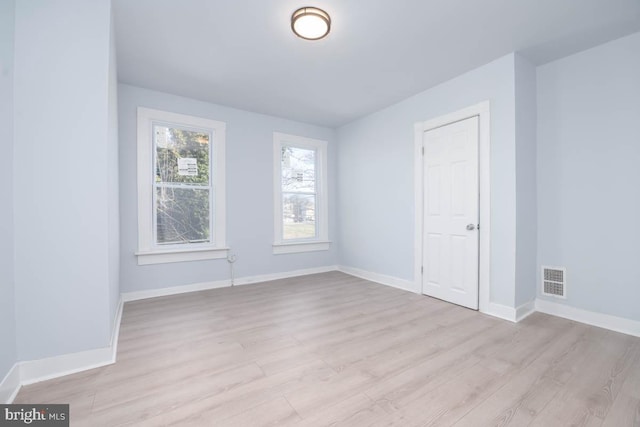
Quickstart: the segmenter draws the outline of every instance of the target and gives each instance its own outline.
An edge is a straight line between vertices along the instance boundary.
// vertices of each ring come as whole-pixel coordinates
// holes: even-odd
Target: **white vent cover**
[[[542,295],[551,296],[562,298],[566,298],[566,268],[562,267],[556,267],[542,266]]]

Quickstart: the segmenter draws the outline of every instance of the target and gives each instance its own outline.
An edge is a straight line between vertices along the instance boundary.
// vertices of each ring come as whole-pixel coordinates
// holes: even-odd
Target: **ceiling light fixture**
[[[291,21],[291,27],[294,33],[299,37],[308,40],[318,40],[323,38],[328,35],[331,27],[331,19],[327,12],[315,7],[304,7],[297,10],[292,14]]]

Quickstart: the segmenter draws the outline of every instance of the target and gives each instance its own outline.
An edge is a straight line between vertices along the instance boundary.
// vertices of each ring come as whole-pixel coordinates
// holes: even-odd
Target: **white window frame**
[[[140,265],[203,260],[226,258],[228,253],[226,245],[225,168],[225,147],[226,123],[208,119],[147,108],[139,107],[137,111],[137,175],[138,197],[138,250],[135,254]],[[155,123],[184,128],[192,128],[205,130],[211,133],[213,137],[210,143],[211,154],[210,159],[213,170],[210,174],[213,206],[210,212],[213,219],[213,224],[210,242],[174,245],[169,246],[157,245],[154,239],[154,181],[155,177],[153,127]]]
[[[274,155],[273,159],[274,171],[274,233],[273,254],[284,254],[328,250],[331,243],[328,238],[328,196],[327,173],[327,141],[276,132],[273,133]],[[281,156],[283,146],[288,146],[305,149],[311,149],[316,151],[316,168],[315,172],[316,184],[316,238],[283,240],[283,217]]]

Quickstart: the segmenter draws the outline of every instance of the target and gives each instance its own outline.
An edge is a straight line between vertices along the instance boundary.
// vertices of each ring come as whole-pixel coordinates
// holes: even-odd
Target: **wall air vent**
[[[550,296],[562,298],[566,298],[566,268],[562,267],[554,267],[542,266],[542,294],[546,296]]]

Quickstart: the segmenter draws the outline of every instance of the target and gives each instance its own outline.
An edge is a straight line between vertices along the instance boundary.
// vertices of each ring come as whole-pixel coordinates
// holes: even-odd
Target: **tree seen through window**
[[[156,222],[156,243],[161,245],[206,242],[211,242],[211,230],[210,145],[211,134],[161,125],[155,125],[154,129],[155,145],[155,186]]]

